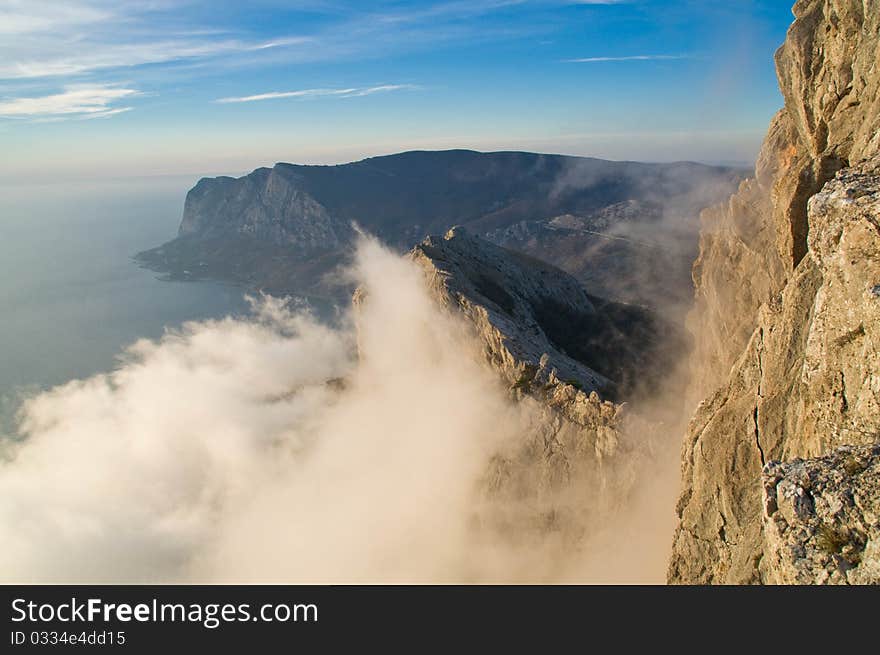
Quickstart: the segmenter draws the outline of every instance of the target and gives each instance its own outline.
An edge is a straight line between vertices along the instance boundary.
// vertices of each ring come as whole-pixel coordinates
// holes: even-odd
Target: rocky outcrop
[[[429,237],[412,251],[411,258],[423,268],[434,293],[444,306],[456,308],[470,320],[484,344],[486,358],[510,385],[546,384],[551,374],[589,392],[601,390],[609,386],[610,380],[588,365],[563,352],[563,345],[554,345],[537,315],[544,306],[553,306],[567,316],[589,321],[597,316],[596,308],[582,288],[568,275],[543,263],[504,250],[468,234],[464,228],[451,229],[443,238]]]
[[[243,178],[203,178],[187,195],[178,236],[195,236],[205,240],[246,237],[287,248],[291,256],[304,256],[336,249],[350,241],[353,231],[349,222],[333,215],[305,189],[301,178],[295,175],[286,175],[275,169],[262,168]],[[234,220],[222,220],[221,217],[235,217]]]
[[[767,581],[780,584],[880,584],[880,445],[858,447],[843,446],[824,457],[783,463],[775,462],[768,464],[763,473],[764,568]]]
[[[876,0],[802,0],[794,5],[795,21],[777,57],[777,69],[786,104],[771,124],[753,179],[746,181],[727,204],[704,212],[700,255],[695,265],[696,303],[689,323],[695,336],[693,397],[703,398],[690,424],[683,449],[682,492],[677,509],[680,518],[669,568],[669,581],[691,583],[800,582],[815,580],[783,569],[778,537],[766,533],[776,522],[762,523],[762,469],[769,461],[816,458],[841,445],[871,444],[880,439],[880,360],[878,356],[880,316],[880,157],[878,89],[880,85],[880,2]],[[830,460],[816,459],[812,467],[831,466]],[[880,494],[868,484],[861,494]]]
[[[587,294],[572,276],[548,264],[497,246],[457,226],[442,237],[429,237],[408,254],[423,271],[433,300],[445,310],[464,318],[476,346],[475,353],[499,376],[525,421],[523,437],[495,456],[483,479],[486,503],[478,513],[478,524],[512,542],[545,541],[559,535],[579,543],[586,534],[602,525],[613,508],[624,504],[637,479],[636,469],[644,462],[651,443],[651,427],[621,401],[639,391],[633,380],[650,380],[653,386],[670,376],[666,361],[681,356],[670,351],[670,335],[662,333],[665,323],[643,309],[623,306]],[[355,305],[368,301],[360,291],[355,297]]]
[[[597,392],[605,398],[622,399],[637,391],[640,384],[656,385],[668,374],[674,360],[684,349],[684,342],[675,342],[677,331],[649,311],[608,301],[588,294],[572,276],[544,262],[497,246],[456,226],[443,237],[429,237],[413,249],[409,256],[425,271],[430,287],[441,304],[454,309],[469,319],[483,343],[486,358],[510,385],[526,392],[561,382],[586,393]]]
[[[880,438],[880,360],[879,356],[880,300],[873,290],[880,275],[880,232],[875,225],[880,209],[880,159],[841,171],[809,204],[810,235],[808,252],[783,290],[760,310],[755,330],[724,386],[700,406],[692,420],[684,456],[684,490],[679,506],[681,519],[670,572],[680,581],[756,582],[768,578],[762,564],[763,546],[760,521],[760,474],[766,461],[818,456],[841,444],[869,444]]]
[[[695,360],[695,387],[702,391],[697,397],[704,397],[720,384],[751,335],[759,308],[780,291],[807,250],[807,200],[843,167],[880,151],[880,108],[878,59],[880,55],[880,14],[876,0],[798,0],[793,9],[796,18],[776,56],[777,73],[786,105],[773,119],[757,162],[755,177],[743,182],[738,192],[726,203],[703,213],[699,258],[695,264],[696,304],[691,317],[691,329],[697,336]]]

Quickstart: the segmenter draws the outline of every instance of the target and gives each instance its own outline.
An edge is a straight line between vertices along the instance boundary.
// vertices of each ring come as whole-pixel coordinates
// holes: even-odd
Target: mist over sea
[[[140,268],[131,258],[139,251],[161,244],[176,235],[186,192],[195,183],[196,177],[167,177],[48,183],[0,183],[0,428],[7,424],[22,395],[113,368],[122,349],[139,338],[159,338],[167,327],[175,327],[188,320],[218,317],[247,310],[242,289],[211,282],[172,282],[160,280],[154,272]]]

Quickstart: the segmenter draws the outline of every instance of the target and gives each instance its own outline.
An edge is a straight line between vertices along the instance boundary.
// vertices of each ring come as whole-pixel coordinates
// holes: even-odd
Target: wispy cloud
[[[246,42],[238,40],[202,41],[192,40],[158,41],[135,44],[104,44],[83,52],[8,62],[0,65],[0,79],[22,79],[72,75],[110,68],[122,68],[217,56],[239,52],[251,52],[308,42],[307,38],[290,38],[267,42]]]
[[[302,33],[273,33],[272,29],[256,33],[222,21],[210,25],[203,17],[212,4],[205,0],[189,0],[184,3],[167,0],[57,0],[0,0],[0,37],[11,34],[14,38],[0,38],[0,81],[25,84],[53,78],[71,82],[129,68],[191,64],[206,66],[275,65],[347,58],[363,55],[374,56],[398,50],[426,48],[428,44],[491,38],[511,38],[511,29],[476,24],[476,19],[519,6],[527,7],[545,4],[565,4],[565,0],[443,0],[405,6],[395,2],[385,3],[326,2],[322,0],[299,0],[285,4],[286,26],[299,24],[289,20],[295,10],[325,13],[328,20],[303,23]],[[594,4],[615,4],[610,0],[594,0]]]
[[[221,60],[226,66],[235,54],[238,61],[264,62],[325,60],[398,47],[408,47],[457,38],[475,38],[488,31],[470,26],[469,19],[516,5],[528,4],[527,0],[451,0],[392,11],[365,9],[363,5],[343,3],[335,9],[325,3],[303,2],[286,4],[325,12],[333,18],[323,27],[308,26],[306,33],[273,34],[268,29],[261,37],[234,27],[222,31],[198,18],[199,12],[186,10],[182,5],[204,9],[210,5],[202,0],[178,3],[167,0],[128,0],[124,4],[107,0],[0,0],[0,35],[16,35],[13,39],[0,39],[0,80],[25,81],[56,77],[79,77],[101,71],[197,60]]]
[[[270,92],[248,96],[219,98],[214,102],[223,104],[232,103],[243,103],[267,100],[290,98],[303,98],[334,97],[343,98],[360,97],[379,93],[418,88],[417,86],[409,84],[390,84],[368,87],[357,87],[338,89],[318,88],[279,92]]]
[[[113,103],[139,95],[139,90],[108,85],[96,85],[92,86],[69,86],[61,93],[36,97],[20,97],[0,102],[0,118],[34,118],[38,119],[83,118],[103,118],[129,111],[132,107],[112,107]]]
[[[0,34],[9,35],[25,35],[45,32],[72,27],[80,27],[110,19],[111,13],[105,9],[87,3],[71,2],[35,2],[31,0],[0,0]]]
[[[119,107],[121,108],[109,109],[105,111],[89,113],[76,117],[83,120],[100,119],[131,111],[134,107]]]
[[[566,63],[591,63],[614,62],[643,61],[664,61],[689,59],[693,56],[680,54],[681,55],[641,55],[619,56],[607,56],[578,58],[563,60]]]
[[[44,121],[111,116],[130,108],[118,106],[121,98],[106,95],[125,91],[112,83],[123,75],[139,88],[154,89],[168,83],[248,67],[276,67],[320,61],[386,56],[403,51],[418,51],[438,45],[512,38],[544,29],[531,24],[496,25],[488,15],[516,11],[546,11],[548,5],[565,5],[570,0],[433,0],[408,6],[395,1],[370,4],[346,0],[292,0],[276,11],[285,18],[276,25],[258,29],[246,27],[224,15],[216,15],[209,0],[69,0],[0,0],[0,94],[0,118],[23,117]],[[305,89],[217,99],[217,103],[241,103],[284,98],[348,98],[415,88],[402,83],[366,87]],[[293,20],[297,12],[325,14],[321,20]],[[585,4],[617,4],[616,0],[590,0]],[[86,98],[89,89],[98,93]]]

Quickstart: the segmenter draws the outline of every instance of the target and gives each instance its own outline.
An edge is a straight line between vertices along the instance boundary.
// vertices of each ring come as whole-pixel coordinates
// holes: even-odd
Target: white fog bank
[[[320,323],[307,311],[268,297],[255,304],[253,316],[188,324],[157,342],[141,341],[128,348],[114,372],[70,383],[31,398],[20,409],[18,435],[0,440],[0,580],[7,582],[466,582],[532,580],[542,575],[499,544],[474,543],[471,527],[478,481],[494,452],[521,436],[530,419],[528,402],[515,405],[492,372],[480,364],[462,322],[438,310],[426,292],[421,272],[410,262],[364,238],[352,272],[368,296],[355,318],[348,316],[333,328]],[[609,525],[638,526],[620,531],[630,546],[601,542],[601,560],[579,557],[567,570],[577,580],[594,580],[630,570],[640,582],[662,580],[662,542],[670,528],[660,508],[672,505],[643,492],[636,497],[651,521],[609,516]],[[641,569],[619,558],[639,559],[651,551]]]

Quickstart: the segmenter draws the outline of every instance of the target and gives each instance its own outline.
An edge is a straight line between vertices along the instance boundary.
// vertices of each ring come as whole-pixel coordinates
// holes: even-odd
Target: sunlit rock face
[[[880,362],[877,355],[880,288],[880,83],[880,3],[876,0],[804,0],[794,6],[795,21],[775,60],[786,105],[772,121],[753,179],[747,180],[726,204],[704,211],[700,255],[694,267],[697,300],[688,322],[695,336],[691,398],[700,401],[689,428],[682,452],[682,491],[678,506],[679,519],[668,576],[671,583],[816,582],[823,576],[781,574],[778,554],[768,558],[766,528],[762,526],[762,468],[771,461],[820,456],[844,444],[871,444],[880,438]],[[862,576],[844,576],[846,581],[864,581]]]

